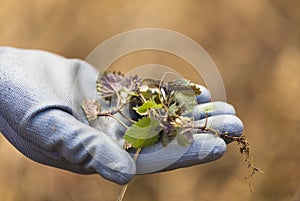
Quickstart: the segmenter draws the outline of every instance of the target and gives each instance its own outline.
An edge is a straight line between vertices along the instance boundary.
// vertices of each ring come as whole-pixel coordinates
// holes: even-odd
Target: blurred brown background
[[[266,172],[262,174],[258,174],[253,178],[254,192],[250,193],[247,185],[239,180],[247,174],[245,164],[234,143],[229,146],[226,154],[222,159],[212,163],[165,173],[136,177],[130,185],[125,200],[135,200],[148,201],[152,200],[221,201],[234,200],[267,201],[293,201],[300,200],[300,153],[299,149],[300,143],[300,109],[299,105],[300,91],[300,2],[287,0],[234,0],[230,1],[204,0],[142,1],[132,0],[124,1],[92,0],[88,1],[72,0],[0,0],[0,45],[48,50],[69,57],[78,57],[84,59],[98,44],[119,33],[138,28],[154,27],[170,29],[186,35],[204,47],[218,66],[226,87],[228,101],[236,106],[239,117],[243,120],[255,157],[256,165]],[[96,175],[88,176],[79,175],[44,166],[31,161],[19,153],[1,135],[0,140],[0,200],[7,201],[83,201],[115,200],[121,188],[117,185],[107,181]],[[130,59],[130,55],[117,62],[122,66],[134,66],[138,63],[155,63],[185,65],[183,61],[165,54],[146,52]]]

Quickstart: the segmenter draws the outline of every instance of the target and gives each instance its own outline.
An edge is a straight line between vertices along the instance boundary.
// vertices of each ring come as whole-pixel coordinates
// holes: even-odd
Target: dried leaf
[[[137,86],[140,86],[141,82],[141,78],[140,78],[136,75],[125,78],[124,75],[119,72],[103,72],[105,73],[99,75],[97,82],[97,91],[100,97],[110,101],[112,97],[117,96],[119,102],[124,103],[126,102],[128,97],[132,96],[132,92],[136,90]]]
[[[189,91],[193,92],[193,95],[196,96],[200,95],[201,94],[201,90],[200,89],[197,85],[186,79],[180,78],[182,79],[178,79],[172,82],[169,82],[168,85],[168,89],[172,91]]]
[[[88,120],[88,121],[92,121],[96,119],[97,119],[99,113],[101,113],[101,106],[99,102],[95,100],[88,99],[84,99],[82,103],[82,107],[85,113]]]
[[[124,86],[125,84],[125,80],[124,75],[118,72],[104,72],[102,75],[100,74],[97,81],[97,91],[100,97],[102,98],[109,99],[113,96],[117,94]]]

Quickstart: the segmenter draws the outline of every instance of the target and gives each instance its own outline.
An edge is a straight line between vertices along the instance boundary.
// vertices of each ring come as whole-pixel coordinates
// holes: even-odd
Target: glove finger
[[[198,104],[205,103],[207,103],[211,101],[211,95],[208,89],[205,87],[201,85],[197,84],[196,86],[200,88],[201,94],[196,97],[197,101]]]
[[[76,120],[71,114],[58,109],[47,109],[43,111],[39,110],[36,114],[31,115],[25,122],[27,130],[25,138],[30,144],[32,150],[23,150],[26,155],[38,162],[56,167],[83,174],[99,173],[102,177],[119,184],[124,184],[129,182],[135,173],[135,164],[129,154],[121,148],[118,144],[105,134]]]
[[[196,120],[202,119],[204,118],[216,115],[227,114],[235,115],[236,114],[235,110],[233,106],[227,103],[223,102],[209,102],[211,103],[207,103],[196,105],[193,110],[191,114],[194,118]]]
[[[238,137],[242,135],[244,127],[242,122],[237,116],[233,115],[229,115],[225,114],[226,115],[218,115],[210,117],[209,117],[206,119],[199,120],[195,122],[195,126],[198,127],[204,127],[206,123],[206,128],[212,128],[222,134],[226,133],[231,136]],[[194,133],[198,133],[198,131],[201,135],[201,130],[195,130]],[[231,141],[225,141],[228,143]]]
[[[165,148],[160,142],[152,146],[143,148],[139,156],[136,164],[137,166],[137,174],[146,174],[166,171],[179,168],[187,167],[199,164],[205,163],[216,160],[222,157],[225,152],[226,148],[226,144],[222,139],[211,134],[203,134],[199,135],[194,135],[194,141],[190,145],[186,146],[179,146],[175,140],[169,144]]]

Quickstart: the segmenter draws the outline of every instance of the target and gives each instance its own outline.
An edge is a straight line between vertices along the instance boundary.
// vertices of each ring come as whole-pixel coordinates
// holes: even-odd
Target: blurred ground
[[[254,176],[254,192],[250,193],[247,185],[239,181],[246,173],[245,165],[235,145],[231,143],[226,154],[222,159],[212,163],[166,173],[135,177],[124,200],[159,201],[169,200],[204,201],[247,200],[252,201],[300,201],[300,153],[299,149],[300,143],[299,131],[300,109],[298,102],[300,98],[300,2],[295,0],[238,0],[228,1],[204,0],[142,1],[132,0],[124,1],[92,0],[88,1],[72,0],[22,0],[0,0],[0,45],[48,50],[69,57],[85,58],[98,44],[119,33],[136,28],[153,27],[170,29],[189,36],[205,48],[218,66],[226,87],[228,101],[234,104],[244,124],[255,155],[255,162],[266,174]],[[80,201],[115,200],[121,188],[97,176],[82,176],[40,165],[27,159],[17,151],[1,136],[0,141],[0,200],[7,201]],[[132,66],[142,63],[180,64],[184,62],[170,56],[147,52],[131,58],[127,57],[118,61],[121,66]]]

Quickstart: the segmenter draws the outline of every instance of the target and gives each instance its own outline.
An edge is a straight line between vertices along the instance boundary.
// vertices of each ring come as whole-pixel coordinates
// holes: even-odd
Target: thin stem
[[[156,115],[157,118],[161,117],[160,116],[155,110],[155,109],[150,108],[150,111],[155,115]]]
[[[117,96],[118,101],[117,104],[117,108],[119,106],[121,98],[118,90],[116,90],[114,86],[113,87],[113,83],[112,85],[109,81],[108,83],[112,89],[113,89]]]
[[[241,137],[237,137],[231,136],[227,134],[221,134],[220,137],[224,139],[229,139],[227,140],[235,141],[244,145],[245,146],[247,146],[247,142],[243,136]]]
[[[104,117],[102,116],[106,117],[110,117],[116,120],[127,129],[129,128],[126,124],[119,119],[112,114],[114,113],[105,112],[107,113],[100,113],[96,116],[100,117]],[[121,112],[119,111],[118,111],[119,113]]]
[[[180,133],[185,133],[189,132],[193,130],[193,128],[189,128],[184,130]]]
[[[121,191],[117,200],[118,201],[122,201],[123,199],[129,184],[125,184],[124,186],[123,184]]]
[[[127,129],[129,128],[126,124],[116,117],[114,116],[111,117],[114,118],[116,120]]]
[[[129,183],[128,183],[124,185],[123,184],[121,191],[117,200],[118,201],[122,201],[127,190]],[[143,148],[138,148],[136,151],[136,152],[133,158],[134,162],[136,162],[140,153],[142,149]]]
[[[137,93],[139,97],[143,103],[147,101],[146,100],[142,94],[141,93],[138,87],[137,89]]]
[[[164,101],[161,96],[162,95],[161,91],[162,87],[161,87],[163,83],[163,79],[164,79],[168,72],[164,73],[164,74],[160,81],[158,88],[158,97],[161,103],[167,112],[168,108],[164,103]]]
[[[121,116],[127,120],[132,123],[135,123],[138,122],[128,117],[124,114],[122,113],[124,112],[119,111],[119,113]]]
[[[205,113],[206,117],[204,128],[205,130],[207,128],[208,120],[208,113],[207,112]]]
[[[161,89],[161,85],[159,85],[158,96],[159,99],[165,110],[168,111],[168,107],[164,104],[164,100],[162,96]]]
[[[142,149],[143,148],[138,148],[136,151],[136,152],[133,158],[134,162],[136,162],[140,153]]]

